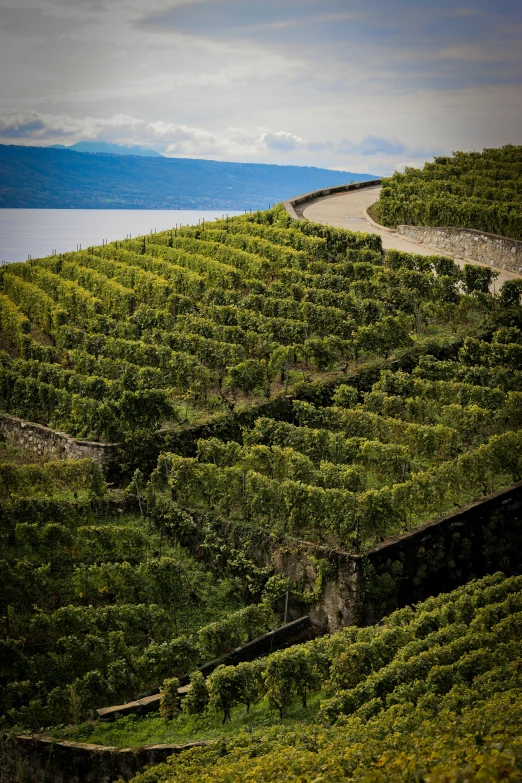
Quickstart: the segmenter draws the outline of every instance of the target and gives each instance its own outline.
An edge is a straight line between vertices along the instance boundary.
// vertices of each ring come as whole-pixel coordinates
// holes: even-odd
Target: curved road
[[[414,241],[391,230],[386,229],[369,222],[362,213],[379,198],[381,187],[377,186],[321,197],[294,207],[299,217],[303,217],[313,221],[355,231],[378,233],[382,238],[383,249],[394,249],[424,255],[440,255],[451,256],[461,267],[466,263],[479,263]],[[496,283],[497,288],[506,280],[522,277],[515,273],[494,268],[499,274]]]

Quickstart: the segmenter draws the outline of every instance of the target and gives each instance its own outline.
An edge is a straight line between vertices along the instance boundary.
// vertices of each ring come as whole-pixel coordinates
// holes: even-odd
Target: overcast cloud
[[[0,142],[44,145],[92,139],[146,145],[171,156],[308,165],[386,174],[405,164],[419,165],[439,153],[522,142],[522,3],[518,0],[453,0],[375,0],[371,3],[353,0],[171,0],[0,0]]]

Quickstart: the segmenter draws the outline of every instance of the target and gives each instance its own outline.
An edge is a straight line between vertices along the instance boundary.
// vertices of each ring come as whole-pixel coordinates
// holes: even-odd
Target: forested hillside
[[[384,179],[380,200],[374,208],[376,217],[386,226],[395,226],[401,224],[435,226],[453,226],[461,228],[476,229],[516,239],[522,239],[522,146],[509,145],[499,148],[486,149],[481,152],[457,152],[450,156],[437,157],[432,163],[427,163],[421,170],[408,167],[404,173],[396,172],[392,177]]]
[[[94,152],[38,147],[0,145],[0,208],[108,209],[229,210],[263,209],[294,196],[317,189],[376,178],[371,175],[308,167],[261,164],[246,164],[183,158],[148,157],[137,155],[103,154]]]

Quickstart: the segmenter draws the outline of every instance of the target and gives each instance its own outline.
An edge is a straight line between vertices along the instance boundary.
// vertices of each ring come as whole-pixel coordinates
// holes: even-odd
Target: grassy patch
[[[366,211],[369,216],[377,223],[382,225],[379,212],[379,208],[378,206],[379,202],[378,201],[368,207]],[[392,227],[395,228],[395,226]]]
[[[202,716],[191,716],[181,713],[176,719],[170,720],[163,719],[156,714],[142,717],[131,715],[110,723],[94,722],[86,722],[77,726],[54,728],[51,733],[57,738],[116,747],[136,747],[152,744],[184,744],[195,741],[218,739],[222,737],[230,737],[244,730],[263,729],[272,726],[283,725],[287,726],[312,720],[319,706],[320,692],[308,698],[308,706],[304,708],[299,698],[294,699],[282,722],[278,710],[271,708],[267,701],[263,701],[251,707],[248,715],[243,704],[231,709],[231,720],[223,725],[221,713],[208,711]]]

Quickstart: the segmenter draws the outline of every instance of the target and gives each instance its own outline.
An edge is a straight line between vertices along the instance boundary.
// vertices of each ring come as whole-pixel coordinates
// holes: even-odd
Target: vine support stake
[[[283,624],[286,625],[287,623],[288,606],[289,596],[289,591],[286,591],[285,600],[284,620]]]
[[[137,476],[135,479],[135,483],[137,495],[138,502],[140,511],[140,515],[143,516],[143,512],[141,500],[138,483]]]

